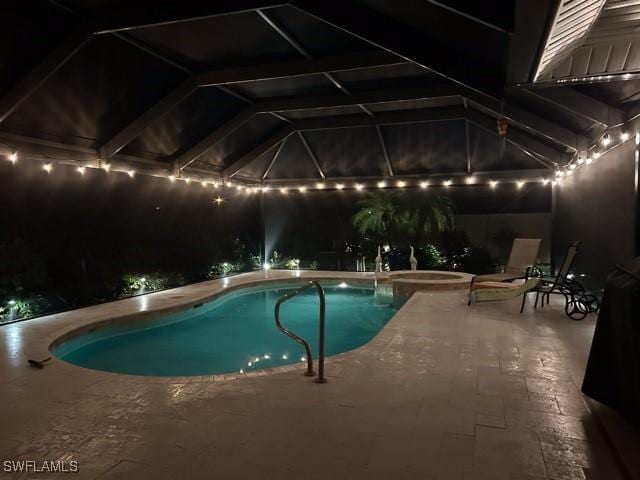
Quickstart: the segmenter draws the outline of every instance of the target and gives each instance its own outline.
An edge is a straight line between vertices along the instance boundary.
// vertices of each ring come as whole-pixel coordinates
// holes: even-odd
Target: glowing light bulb
[[[520,181],[516,182],[516,185],[518,189],[521,189],[525,184],[525,182],[523,181]]]
[[[214,201],[218,206],[223,203],[224,199],[222,197],[218,196]]]
[[[572,164],[569,165],[569,169],[571,170],[575,170],[577,167],[577,165],[572,163]]]
[[[630,135],[628,132],[623,132],[620,134],[620,138],[623,142],[629,139]]]
[[[344,282],[340,283],[338,286],[341,288],[348,288],[348,284]]]
[[[601,141],[602,145],[606,147],[607,146],[610,144],[611,140],[610,135],[607,133],[605,133],[602,138]]]
[[[42,166],[43,170],[44,170],[48,173],[50,173],[52,171],[53,167],[51,163],[48,163]]]
[[[339,183],[337,184],[336,185],[336,189],[339,190],[340,190],[344,189],[344,184]]]
[[[495,180],[491,180],[489,183],[489,184],[492,189],[497,187],[498,183],[499,182]]]
[[[397,187],[400,188],[404,188],[406,186],[406,182],[401,180],[399,180],[396,184]]]
[[[307,189],[305,186],[302,186],[297,189],[302,193],[305,193]]]
[[[18,154],[17,152],[13,152],[8,155],[8,160],[13,164],[15,164],[17,162],[18,158]]]
[[[583,157],[579,157],[576,164],[581,165],[585,163],[585,159]]]
[[[429,182],[427,181],[424,181],[420,182],[420,188],[424,189],[428,188],[429,184]]]
[[[207,182],[203,180],[201,183],[202,186],[205,187],[207,186]]]
[[[271,268],[271,264],[269,262],[265,262],[263,265],[263,269],[266,270],[270,270]]]
[[[283,360],[287,360],[288,359],[288,355],[287,354],[283,354],[282,357]]]
[[[86,172],[86,168],[83,166],[81,166],[76,168],[76,171],[82,175],[84,175]]]
[[[130,178],[134,178],[135,174],[135,172],[132,168],[131,170],[128,170],[127,173]]]
[[[174,175],[170,175],[168,178],[172,183],[176,181],[176,176]]]
[[[325,184],[322,182],[317,182],[316,184],[316,188],[320,190],[321,190],[325,188]]]
[[[388,184],[384,181],[380,181],[377,183],[377,187],[380,188],[385,188],[387,185]]]
[[[101,168],[106,172],[109,173],[111,169],[111,165],[108,163],[103,163]]]
[[[593,158],[591,157],[587,157],[585,162],[588,166],[589,165],[593,162]]]
[[[542,180],[543,185],[548,185],[550,182],[550,180],[546,178]]]
[[[452,181],[450,180],[446,180],[442,182],[445,187],[450,187],[452,183]]]
[[[473,176],[468,176],[465,181],[467,185],[468,184],[474,184],[475,182],[475,177]]]
[[[359,191],[363,190],[364,186],[363,185],[358,183],[359,184],[355,184],[355,189]]]
[[[283,187],[282,188],[281,186],[280,191],[283,194],[287,194],[288,192],[287,188]]]
[[[601,155],[601,153],[600,152],[596,152],[593,154],[593,158],[596,159],[598,159]]]

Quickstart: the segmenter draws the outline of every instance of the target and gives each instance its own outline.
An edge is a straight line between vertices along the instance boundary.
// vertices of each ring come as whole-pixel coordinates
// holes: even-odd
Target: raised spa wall
[[[398,307],[405,303],[416,291],[437,291],[468,290],[473,275],[467,273],[457,272],[427,271],[399,271],[387,274],[380,278],[381,283],[386,283],[390,282],[392,285],[394,306]]]

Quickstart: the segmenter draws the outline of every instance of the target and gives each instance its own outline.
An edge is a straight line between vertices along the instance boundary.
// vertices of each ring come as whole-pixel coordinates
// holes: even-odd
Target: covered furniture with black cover
[[[635,428],[640,432],[640,256],[626,265],[617,267],[609,276],[606,282],[603,300],[595,331],[582,389],[586,395],[612,408],[628,419]]]

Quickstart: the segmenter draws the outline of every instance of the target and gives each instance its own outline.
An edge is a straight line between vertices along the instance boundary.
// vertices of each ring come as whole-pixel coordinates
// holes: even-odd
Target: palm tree
[[[389,245],[393,245],[393,237],[397,229],[399,217],[399,211],[397,197],[396,195],[388,192],[378,192],[370,195],[358,202],[360,210],[353,215],[352,222],[357,228],[362,235],[372,234],[380,240],[386,241]]]
[[[453,229],[454,222],[453,205],[449,197],[441,195],[418,200],[413,197],[403,210],[406,216],[403,221],[405,224],[409,233],[413,235],[413,239],[414,245],[420,246],[426,237],[439,233]]]
[[[426,198],[406,194],[401,197],[396,193],[386,192],[377,192],[358,202],[360,210],[353,215],[352,221],[362,235],[372,234],[392,246],[397,233],[407,233],[413,236],[413,244],[418,247],[422,244],[426,236],[452,229],[453,225],[453,206],[449,198],[445,196],[439,196]]]

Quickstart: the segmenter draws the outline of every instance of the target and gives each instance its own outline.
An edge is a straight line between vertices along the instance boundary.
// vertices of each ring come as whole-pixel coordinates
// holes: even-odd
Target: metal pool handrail
[[[321,285],[316,281],[311,280],[305,285],[285,294],[276,302],[274,315],[277,328],[283,333],[302,345],[306,349],[307,367],[306,376],[314,376],[313,365],[313,360],[310,348],[308,342],[291,331],[282,326],[280,319],[280,307],[283,303],[313,287],[317,289],[319,296],[319,342],[318,375],[314,382],[321,383],[326,383],[324,376],[324,355],[325,333],[325,294]]]

